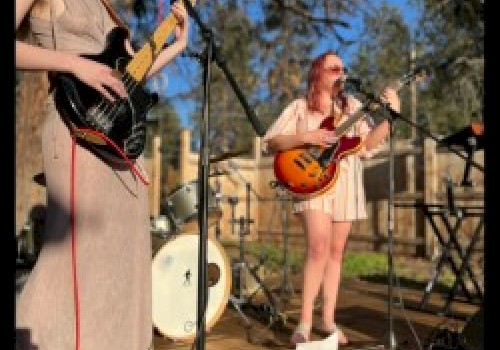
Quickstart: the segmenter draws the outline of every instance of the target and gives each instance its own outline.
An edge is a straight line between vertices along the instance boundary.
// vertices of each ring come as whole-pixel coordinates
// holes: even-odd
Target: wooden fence
[[[249,216],[253,221],[246,239],[279,246],[283,241],[283,228],[287,228],[290,248],[299,251],[305,248],[304,236],[298,220],[291,212],[291,203],[288,195],[269,185],[274,179],[272,156],[261,154],[261,138],[255,137],[252,155],[226,159],[210,165],[210,172],[221,172],[226,175],[209,177],[210,189],[220,188],[220,206],[222,215],[216,224],[210,226],[210,235],[219,230],[221,239],[238,240],[240,227],[232,220]],[[464,173],[465,161],[447,149],[437,147],[435,141],[428,139],[417,145],[409,141],[397,141],[395,149],[395,202],[413,203],[418,202],[431,204],[446,203],[446,191],[443,179],[448,174],[456,184],[460,182]],[[349,241],[348,250],[382,251],[386,247],[388,231],[389,190],[388,149],[384,148],[374,158],[364,161],[364,179],[367,201],[368,219],[355,222]],[[396,207],[394,211],[394,240],[396,253],[432,257],[439,253],[439,246],[429,223],[418,209]],[[45,189],[31,180],[37,169],[30,166],[24,177],[18,171],[17,195],[16,234],[30,214],[31,208],[44,206]],[[150,212],[153,217],[161,213],[161,206],[168,198],[160,198],[161,187],[167,184],[160,184],[159,140],[155,137],[151,160],[147,158],[146,167],[151,178],[150,193]],[[191,151],[190,131],[184,129],[181,134],[180,165],[180,184],[186,184],[198,178],[198,154]],[[484,206],[484,173],[472,167],[470,178],[475,185],[469,188],[455,187],[456,205]],[[479,218],[471,218],[464,221],[459,233],[465,239],[470,236],[477,224]],[[482,165],[484,156],[483,151],[477,151],[474,160]],[[19,196],[24,193],[31,194]]]
[[[226,173],[226,175],[209,178],[211,188],[220,187],[222,216],[219,222],[220,234],[223,239],[239,239],[239,225],[233,223],[232,218],[249,217],[254,221],[250,226],[250,234],[247,239],[272,244],[281,244],[283,240],[283,227],[288,229],[290,249],[301,250],[305,248],[305,243],[300,223],[291,212],[290,196],[270,186],[274,179],[273,166],[273,157],[261,154],[261,138],[255,137],[252,157],[235,157],[211,164],[211,170]],[[450,176],[454,183],[460,183],[464,174],[465,160],[444,148],[439,148],[434,140],[426,139],[422,144],[414,144],[409,141],[396,141],[394,161],[395,186],[395,203],[414,203],[418,202],[430,204],[446,203],[445,177]],[[348,249],[357,250],[381,251],[386,246],[388,233],[389,187],[388,150],[386,146],[374,158],[364,161],[364,179],[367,201],[368,219],[356,222],[353,227]],[[420,210],[394,207],[394,237],[395,249],[397,253],[431,257],[438,253],[438,243],[431,227]],[[470,177],[475,186],[466,188],[458,186],[453,188],[457,205],[469,205],[480,206],[484,205],[484,174],[472,166]],[[197,179],[198,167],[198,154],[190,151],[190,132],[184,129],[181,136],[181,156],[180,173],[181,183],[187,183]],[[466,236],[471,234],[478,222],[478,218],[471,218],[464,221],[459,233]],[[480,164],[483,164],[483,151],[477,151],[473,159]],[[228,198],[237,199],[237,204],[230,205]],[[210,230],[217,229],[213,225]]]

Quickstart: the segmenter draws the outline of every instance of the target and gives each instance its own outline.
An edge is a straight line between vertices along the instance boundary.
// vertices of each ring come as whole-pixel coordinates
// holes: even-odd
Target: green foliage
[[[303,92],[305,76],[310,60],[319,39],[325,39],[331,42],[329,49],[338,49],[351,44],[337,28],[347,29],[349,25],[341,16],[355,14],[367,0],[302,0],[298,1],[268,0],[261,1],[245,0],[227,0],[211,1],[199,0],[195,7],[205,25],[214,33],[216,46],[219,50],[217,58],[225,64],[249,104],[256,112],[264,127],[269,126],[281,110],[290,100]],[[209,144],[214,148],[217,138],[224,134],[237,135],[231,147],[238,149],[250,149],[255,133],[241,104],[219,64],[212,64],[210,88],[210,107],[211,119]],[[117,0],[116,5],[126,10],[121,13],[134,15],[127,18],[133,28],[134,40],[141,44],[156,25],[157,0],[137,0],[133,1]],[[177,97],[195,103],[195,110],[190,116],[193,133],[194,145],[198,144],[196,138],[200,130],[202,98],[203,94],[202,68],[200,64],[189,76],[189,91],[180,93]],[[199,26],[192,20],[189,46],[200,52],[206,47]],[[168,14],[168,3],[164,9]],[[253,16],[257,12],[262,16]]]
[[[253,259],[260,261],[262,260],[264,265],[269,271],[276,272],[280,271],[284,264],[283,248],[276,245],[267,244],[263,244],[255,242],[245,242],[245,254],[253,257]],[[303,254],[297,251],[289,251],[287,257],[287,262],[291,272],[296,273],[300,272],[302,267],[304,258]],[[239,248],[239,242],[231,241],[223,241],[223,246],[227,248]]]
[[[482,120],[483,115],[484,77],[484,25],[481,1],[411,0],[416,8],[421,9],[419,22],[415,29],[408,28],[398,10],[387,5],[383,5],[374,11],[367,12],[364,17],[364,31],[359,41],[359,52],[352,66],[355,75],[362,77],[368,91],[378,91],[382,85],[411,69],[410,51],[414,51],[416,65],[423,65],[429,68],[429,77],[425,82],[417,85],[415,121],[434,134],[449,135],[473,121]],[[400,93],[402,100],[402,115],[410,118],[412,111],[410,90],[404,87]],[[397,123],[396,136],[406,138],[411,134],[411,127],[405,123]]]
[[[285,105],[304,93],[306,75],[311,59],[317,55],[318,41],[329,42],[322,48],[341,52],[355,52],[349,63],[353,75],[361,77],[367,90],[376,91],[411,69],[410,51],[415,51],[416,63],[434,67],[445,61],[450,63],[431,72],[429,80],[417,86],[416,111],[414,116],[409,88],[402,88],[402,115],[415,117],[417,122],[435,134],[447,135],[469,123],[483,118],[484,74],[484,6],[482,0],[407,0],[418,12],[419,24],[410,28],[405,22],[399,9],[383,3],[378,7],[367,0],[265,0],[256,2],[251,0],[199,0],[195,7],[205,25],[213,31],[220,59],[227,67],[249,104],[254,109],[263,125],[267,127],[276,119]],[[229,148],[250,149],[255,132],[225,75],[217,64],[213,64],[211,82],[211,119],[209,144],[213,145],[221,135],[237,135]],[[129,10],[135,10],[140,17],[129,17],[130,23],[134,23],[134,37],[143,39],[156,25],[158,8],[156,0],[139,0],[133,1],[117,0],[119,5],[129,4]],[[195,145],[200,128],[202,98],[203,94],[202,69],[200,64],[196,69],[184,75],[189,82],[189,88],[174,98],[195,103],[195,110],[190,116]],[[191,21],[190,47],[200,52],[206,47],[196,21]],[[363,13],[362,35],[358,38],[346,39],[353,20],[358,18]],[[399,122],[396,129],[396,137],[405,138],[412,134],[411,126]],[[164,2],[164,12],[168,13],[168,2]]]
[[[359,41],[359,53],[350,66],[354,76],[362,77],[364,91],[379,92],[383,86],[391,85],[405,74],[410,71],[410,31],[397,8],[384,4],[380,8],[364,14],[364,29]],[[401,113],[406,116],[410,115],[409,91],[408,87],[403,87],[400,93],[402,104]],[[396,137],[407,138],[411,133],[410,125],[405,124],[398,124],[396,131]],[[373,115],[377,118],[381,116]]]
[[[479,0],[458,1],[430,0],[415,1],[423,10],[423,15],[419,25],[417,38],[422,49],[421,55],[429,60],[431,66],[441,62],[447,63],[443,67],[434,72],[434,78],[422,92],[419,104],[419,108],[429,114],[432,121],[431,126],[435,132],[447,135],[474,121],[483,121],[484,73],[484,23],[483,2]]]
[[[386,274],[388,270],[387,258],[386,255],[379,253],[372,253],[368,252],[364,253],[351,253],[347,252],[344,257],[343,266],[342,270],[343,278],[347,278],[360,277],[370,275]]]
[[[388,258],[386,253],[374,252],[346,252],[343,259],[342,268],[342,278],[345,279],[357,278],[379,283],[387,283],[388,273]],[[394,263],[394,274],[398,279],[398,283],[406,287],[413,287],[421,290],[430,277],[431,269],[434,263],[428,261],[413,259],[406,257],[395,257],[393,261]],[[283,247],[275,244],[263,244],[256,242],[245,242],[245,259],[261,261],[268,271],[275,273],[280,273],[284,265]],[[291,273],[296,274],[301,273],[303,266],[305,257],[304,252],[290,249],[287,258]],[[438,288],[451,288],[455,280],[453,273],[448,269],[444,269],[437,280]],[[222,243],[225,248],[235,250],[239,248],[239,243],[236,241],[224,241]]]

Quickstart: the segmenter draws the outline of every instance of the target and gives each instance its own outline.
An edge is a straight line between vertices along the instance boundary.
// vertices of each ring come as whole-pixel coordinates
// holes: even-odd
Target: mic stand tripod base
[[[354,350],[402,350],[406,349],[406,347],[402,348],[398,346],[397,346],[395,334],[391,333],[392,334],[385,334],[384,338],[386,341],[386,345],[382,344],[369,345],[353,348],[351,349]]]
[[[294,287],[292,283],[289,279],[285,280],[284,280],[279,288],[279,293],[281,301],[285,304],[287,304],[290,302],[290,298],[294,297],[295,295],[295,291]],[[289,276],[289,269],[284,273]]]
[[[246,326],[249,327],[251,326],[251,323],[247,316],[244,314],[241,308],[241,305],[245,304],[246,302],[244,298],[238,298],[235,296],[231,294],[230,293],[229,300],[229,301],[238,312],[243,319],[244,319],[245,323]]]

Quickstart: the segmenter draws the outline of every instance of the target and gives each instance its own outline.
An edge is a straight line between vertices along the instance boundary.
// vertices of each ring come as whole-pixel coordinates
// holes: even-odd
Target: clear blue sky
[[[187,115],[194,110],[193,104],[189,104],[184,100],[178,100],[171,98],[176,94],[180,92],[189,90],[194,83],[194,79],[189,79],[195,74],[201,74],[198,66],[199,62],[191,58],[182,56],[175,59],[175,64],[171,64],[165,69],[165,73],[152,82],[152,88],[170,100],[173,104],[180,116],[182,127],[188,127],[188,122]],[[388,4],[399,8],[408,25],[415,28],[418,12],[416,8],[409,5],[407,0],[385,0]],[[351,28],[347,30],[340,30],[341,34],[350,39],[356,40],[361,32],[363,23],[361,18],[352,18],[345,18],[351,24]],[[330,43],[325,40],[319,42],[313,55],[318,54],[329,48]],[[353,47],[341,55],[348,65],[351,58],[357,48]],[[257,18],[262,16],[257,9],[249,9],[249,16]],[[381,0],[372,1],[372,6],[376,7],[380,6]],[[169,1],[165,1],[166,6],[165,13],[169,13],[168,5]],[[190,18],[191,27],[198,25]],[[188,45],[188,49],[196,50]]]

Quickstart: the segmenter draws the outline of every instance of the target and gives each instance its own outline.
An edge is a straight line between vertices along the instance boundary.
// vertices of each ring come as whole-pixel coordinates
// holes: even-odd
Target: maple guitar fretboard
[[[177,20],[171,12],[170,15],[162,21],[162,22],[139,51],[135,54],[126,67],[126,70],[129,75],[139,82],[145,77],[156,57],[162,49],[165,41],[172,32],[177,24]],[[189,1],[194,4],[194,0]]]

